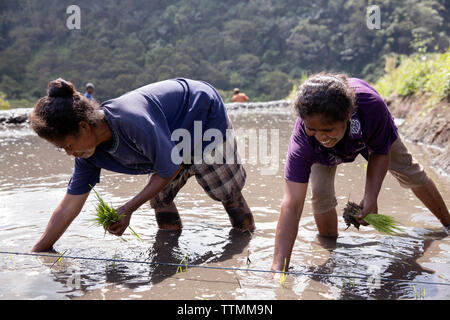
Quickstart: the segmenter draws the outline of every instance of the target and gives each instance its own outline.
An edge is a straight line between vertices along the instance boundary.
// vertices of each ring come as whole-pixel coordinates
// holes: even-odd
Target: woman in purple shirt
[[[239,157],[236,144],[226,135],[232,128],[222,98],[212,86],[205,82],[179,78],[150,84],[98,105],[94,100],[89,100],[81,95],[69,81],[58,79],[49,83],[47,95],[39,100],[30,116],[31,127],[38,135],[75,158],[73,171],[65,196],[54,212],[41,238],[31,251],[41,251],[51,248],[81,210],[93,186],[100,181],[101,168],[125,174],[149,174],[148,182],[139,193],[117,209],[125,217],[107,230],[111,233],[120,236],[128,226],[133,212],[148,201],[155,212],[159,229],[178,230],[183,227],[173,199],[190,177],[194,176],[206,193],[213,199],[222,203],[234,228],[242,230],[254,230],[253,216],[241,192],[245,182],[246,174]],[[203,140],[207,132],[214,133],[216,146],[213,158],[204,158],[208,145]],[[172,138],[176,132],[186,133],[182,138],[190,141],[184,149],[178,146]],[[194,156],[200,154],[200,159]]]
[[[287,269],[295,240],[309,182],[312,188],[312,207],[319,235],[333,237],[338,235],[338,226],[334,185],[334,179],[337,165],[344,162],[352,162],[358,154],[363,155],[368,162],[364,196],[360,204],[364,208],[358,218],[360,224],[367,225],[362,219],[369,213],[377,213],[377,199],[383,181],[388,170],[394,175],[403,187],[411,188],[414,193],[448,230],[450,223],[450,216],[447,208],[433,181],[427,176],[423,169],[411,156],[398,135],[397,129],[384,101],[372,87],[360,79],[348,78],[344,75],[318,74],[307,79],[299,89],[294,104],[298,116],[290,141],[285,168],[285,193],[277,226],[272,270],[282,271],[286,261]]]

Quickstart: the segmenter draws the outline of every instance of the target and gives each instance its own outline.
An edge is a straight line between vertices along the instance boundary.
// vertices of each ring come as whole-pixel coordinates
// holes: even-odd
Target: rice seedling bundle
[[[100,196],[90,184],[91,188],[94,192],[96,196],[98,203],[96,207],[96,216],[94,220],[97,224],[103,227],[106,233],[110,226],[120,221],[124,216],[124,215],[120,213],[110,205],[107,204]],[[143,241],[137,233],[129,226],[127,227],[130,231],[138,240]]]
[[[399,223],[392,217],[387,215],[370,213],[363,218],[363,220],[375,228],[378,232],[389,235],[395,235],[404,230],[399,227]],[[359,214],[363,208],[357,204],[349,201],[346,206],[343,213],[343,217],[348,229],[353,224],[359,231],[360,224],[356,218]]]

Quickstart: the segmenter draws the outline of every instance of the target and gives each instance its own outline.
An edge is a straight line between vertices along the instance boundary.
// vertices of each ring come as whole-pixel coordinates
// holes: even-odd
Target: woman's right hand
[[[280,272],[288,269],[293,246],[297,236],[299,223],[302,212],[307,190],[307,183],[297,183],[289,181],[286,181],[284,198],[281,207],[281,211],[276,230],[274,251],[274,255],[271,270],[281,271],[273,274],[272,277],[279,280],[282,274]]]
[[[32,249],[32,252],[42,252],[51,249],[53,245],[62,235],[81,210],[89,194],[89,192],[81,195],[74,195],[66,194],[65,196],[53,213],[42,236]]]
[[[277,281],[275,282],[279,282],[281,278],[282,273],[278,272],[273,272],[272,275],[272,280]],[[271,269],[273,271],[277,271],[279,270]]]
[[[43,250],[39,250],[39,248],[35,245],[31,250],[32,253],[38,253],[36,252],[43,253],[48,253],[55,254],[59,253],[53,248],[53,246],[47,249]]]

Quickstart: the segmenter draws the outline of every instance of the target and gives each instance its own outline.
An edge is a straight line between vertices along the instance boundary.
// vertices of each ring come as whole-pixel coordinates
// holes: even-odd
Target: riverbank
[[[28,116],[32,110],[32,108],[18,108],[16,109],[4,110],[0,110],[0,125],[3,124],[19,124],[27,122],[28,118]]]
[[[19,124],[24,123],[28,121],[28,117],[33,108],[16,108],[18,109],[2,110],[0,112],[0,124]],[[262,108],[281,108],[290,106],[291,102],[287,100],[280,100],[278,101],[261,102],[243,103],[227,103],[225,104],[228,110],[244,109],[248,110]]]
[[[425,96],[419,98],[415,97],[402,97],[394,95],[385,100],[391,113],[395,118],[399,118],[404,120],[399,126],[399,130],[403,137],[414,143],[419,143],[434,147],[437,153],[432,158],[432,165],[442,174],[450,175],[450,115],[450,102],[445,99],[431,107]]]
[[[391,112],[395,117],[405,119],[399,128],[402,135],[412,142],[425,144],[429,146],[437,147],[438,152],[430,155],[433,167],[441,173],[450,174],[449,144],[450,132],[450,116],[449,112],[450,98],[450,48],[443,53],[415,54],[398,58],[396,55],[386,57],[385,69],[386,73],[374,86],[387,103]]]

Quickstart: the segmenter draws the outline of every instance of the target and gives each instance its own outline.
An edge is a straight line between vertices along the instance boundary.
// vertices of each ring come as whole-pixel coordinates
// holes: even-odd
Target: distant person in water
[[[368,161],[364,194],[360,204],[363,208],[358,218],[360,224],[367,225],[362,219],[369,213],[378,213],[377,199],[384,179],[388,170],[399,181],[400,185],[411,190],[438,219],[448,232],[450,221],[450,216],[444,200],[433,182],[408,151],[398,134],[397,129],[384,101],[372,87],[362,80],[355,78],[348,78],[344,75],[318,74],[307,79],[300,87],[294,102],[294,107],[298,116],[290,140],[285,167],[285,193],[277,226],[272,269],[281,271],[288,268],[293,247],[295,241],[309,183],[312,191],[312,208],[319,235],[327,237],[338,237],[338,222],[334,184],[336,169],[340,163],[353,162],[359,153]]]
[[[54,211],[45,231],[31,251],[43,251],[52,247],[79,213],[84,205],[93,185],[99,182],[101,169],[132,175],[148,174],[148,182],[139,193],[117,209],[124,217],[121,221],[112,225],[107,231],[119,237],[129,225],[132,214],[147,201],[154,210],[159,228],[165,230],[181,230],[182,223],[174,201],[176,194],[193,175],[209,197],[221,202],[229,216],[232,227],[241,231],[254,230],[253,216],[241,192],[246,180],[246,173],[241,163],[234,138],[227,140],[226,132],[233,129],[222,99],[212,86],[205,82],[180,78],[150,84],[98,105],[94,100],[89,100],[78,93],[70,82],[58,79],[49,83],[47,95],[38,101],[30,116],[31,127],[38,135],[75,158],[72,176],[68,184],[67,193]],[[203,137],[206,130],[213,129],[223,135],[223,153],[218,153],[220,159],[207,162],[203,159],[191,161],[196,146],[203,151],[210,145],[196,144],[191,153],[183,154],[180,164],[173,160],[172,152],[177,148],[171,134],[178,129],[194,137],[194,121],[197,134],[199,126]]]
[[[93,95],[95,89],[93,84],[91,83],[87,83],[86,86],[86,90],[84,95],[87,99],[91,100],[95,99],[93,97]]]
[[[240,93],[240,89],[238,88],[236,88],[233,90],[234,94],[232,98],[232,102],[247,102],[249,100],[248,96],[244,93]]]

